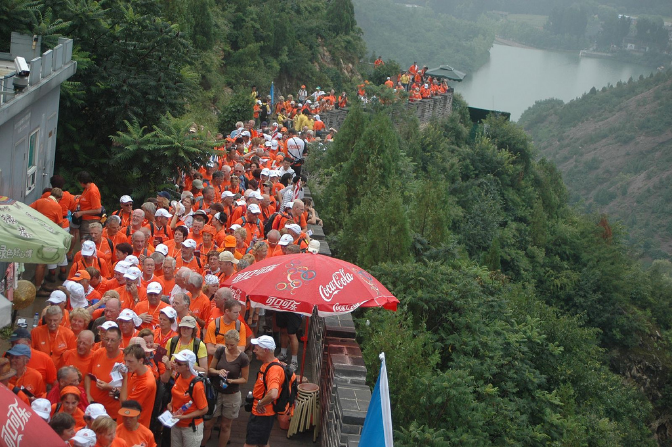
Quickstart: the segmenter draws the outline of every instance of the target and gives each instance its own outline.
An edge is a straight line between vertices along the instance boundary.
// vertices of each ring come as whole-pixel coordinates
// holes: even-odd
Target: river
[[[559,52],[495,44],[491,49],[489,61],[474,73],[469,73],[462,83],[451,83],[457,92],[461,93],[470,106],[487,109],[510,112],[512,121],[518,120],[523,112],[538,100],[550,98],[558,98],[566,102],[580,96],[594,87],[599,89],[610,83],[614,86],[619,80],[626,81],[631,77],[637,78],[643,73],[646,77],[653,70],[648,67],[606,59],[580,57],[578,52]]]

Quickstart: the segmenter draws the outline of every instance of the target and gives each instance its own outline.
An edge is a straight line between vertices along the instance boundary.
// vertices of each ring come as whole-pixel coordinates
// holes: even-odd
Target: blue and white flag
[[[370,447],[393,447],[393,437],[389,388],[385,359],[385,353],[380,353],[381,364],[380,373],[371,398],[361,435],[359,445]]]
[[[270,106],[271,108],[271,113],[273,113],[274,107],[275,98],[274,91],[274,82],[272,82],[270,90],[271,102]]]

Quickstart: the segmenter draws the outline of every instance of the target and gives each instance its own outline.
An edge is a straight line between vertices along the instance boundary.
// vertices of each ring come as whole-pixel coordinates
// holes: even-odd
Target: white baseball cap
[[[288,234],[284,234],[286,235],[283,235],[278,243],[278,245],[284,246],[292,244],[294,240],[292,236]]]
[[[238,224],[234,224],[229,227],[229,228],[234,231],[242,227]]]
[[[261,211],[258,205],[256,204],[252,204],[248,206],[247,210],[252,213],[255,214],[261,214]]]
[[[222,198],[230,197],[234,197],[236,195],[230,191],[227,190],[227,191],[222,192],[221,197]]]
[[[71,440],[76,443],[77,447],[94,447],[97,441],[95,432],[86,428],[84,428],[79,430]]]
[[[139,268],[135,267],[129,267],[124,275],[124,278],[128,279],[132,281],[137,281],[137,280],[142,274],[142,273]]]
[[[186,239],[182,244],[184,247],[189,248],[195,249],[197,246],[197,244],[195,240],[191,239]]]
[[[128,195],[124,195],[120,197],[120,203],[132,203],[133,201],[133,199]]]
[[[296,233],[297,235],[301,233],[301,228],[298,224],[292,223],[287,223],[284,227]]]
[[[165,256],[167,256],[169,251],[168,247],[164,244],[158,244],[155,248],[155,252],[157,252]]]
[[[133,321],[134,325],[138,327],[141,323],[142,325],[142,320],[139,318],[135,312],[129,309],[123,309],[117,318],[117,320],[129,321]]]
[[[155,281],[148,284],[146,292],[148,294],[152,293],[153,294],[161,294],[162,290],[162,285],[158,282]]]
[[[53,291],[52,291],[49,297],[46,301],[52,304],[59,304],[64,302],[68,299],[66,295],[63,291],[59,290],[55,290]]]
[[[177,317],[177,313],[175,309],[169,306],[168,306],[161,309],[160,312],[166,315],[168,318],[173,320],[171,326],[171,330],[176,332],[178,328]]]
[[[93,403],[88,405],[84,413],[84,416],[88,416],[94,420],[102,416],[108,416],[104,406],[98,403]]]
[[[47,399],[39,398],[34,400],[31,404],[31,409],[43,419],[48,422],[50,421],[51,406],[51,402]]]
[[[118,325],[116,322],[112,321],[107,321],[102,324],[99,327],[105,330],[108,330],[113,327],[118,327]]]
[[[91,241],[84,241],[82,244],[81,248],[81,252],[82,256],[92,256],[96,254],[96,247],[95,242]]]
[[[131,267],[131,263],[124,260],[125,261],[120,261],[115,265],[114,270],[116,272],[120,273],[125,274],[128,268]]]
[[[270,170],[268,168],[264,168],[264,170],[263,168],[260,175],[269,176],[270,174]]]
[[[168,211],[163,208],[159,208],[155,213],[155,217],[161,217],[172,218],[172,216]]]
[[[70,294],[70,298],[73,309],[78,308],[83,308],[88,307],[88,302],[86,298],[86,294],[84,288],[81,284],[77,282],[72,281],[66,286]]]
[[[267,335],[264,335],[257,338],[250,339],[252,344],[260,346],[261,348],[275,350],[276,346],[275,342],[273,338]]]
[[[130,264],[129,268],[133,266],[138,266],[139,264],[139,260],[137,256],[133,255],[128,255],[124,260]]]

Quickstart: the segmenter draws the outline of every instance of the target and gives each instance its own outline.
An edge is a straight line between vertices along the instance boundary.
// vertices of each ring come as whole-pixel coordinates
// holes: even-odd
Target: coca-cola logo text
[[[296,312],[300,303],[297,301],[289,299],[284,299],[276,297],[268,297],[265,303],[265,305],[279,310],[284,311]]]
[[[236,277],[232,279],[232,284],[234,284],[247,279],[267,273],[275,269],[279,264],[274,264],[272,265],[266,266],[262,268],[254,270],[246,271],[245,270],[239,273]]]
[[[353,311],[362,305],[365,302],[360,302],[362,303],[357,303],[349,305],[343,305],[337,304],[333,305],[333,312],[338,313],[348,313]]]
[[[320,295],[324,301],[329,302],[347,285],[355,278],[351,273],[345,272],[344,268],[338,271],[333,273],[331,281],[325,285],[319,285],[319,291]]]

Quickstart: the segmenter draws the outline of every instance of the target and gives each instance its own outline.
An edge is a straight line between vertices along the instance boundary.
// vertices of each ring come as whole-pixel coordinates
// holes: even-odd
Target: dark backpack
[[[206,414],[197,418],[192,419],[191,425],[195,430],[195,424],[194,420],[201,418],[204,420],[210,420],[216,408],[217,398],[217,394],[213,386],[208,378],[199,375],[193,378],[189,384],[188,393],[193,403],[194,400],[193,395],[193,391],[196,383],[201,382],[203,383],[205,391],[206,399],[208,403],[208,410]]]
[[[264,371],[262,379],[264,386],[264,396],[267,392],[266,379],[266,374],[270,368],[276,365],[284,369],[284,379],[277,398],[273,404],[273,409],[276,414],[288,414],[293,408],[298,391],[298,382],[297,378],[288,365],[277,362],[271,362]]]
[[[177,335],[171,338],[171,346],[168,357],[170,361],[175,351],[176,347],[176,346],[180,336],[178,335]],[[194,337],[193,348],[193,352],[196,357],[198,363],[198,351],[200,347],[201,341],[198,337]]]
[[[272,229],[273,231],[273,223],[276,218],[280,213],[281,212],[275,212],[268,218],[264,225],[264,234],[267,235]]]
[[[222,317],[218,317],[215,321],[216,325],[215,326],[215,337],[216,337],[221,334],[220,333],[220,321]],[[240,330],[241,324],[240,320],[236,319],[235,322],[235,330],[239,332],[240,334]]]

